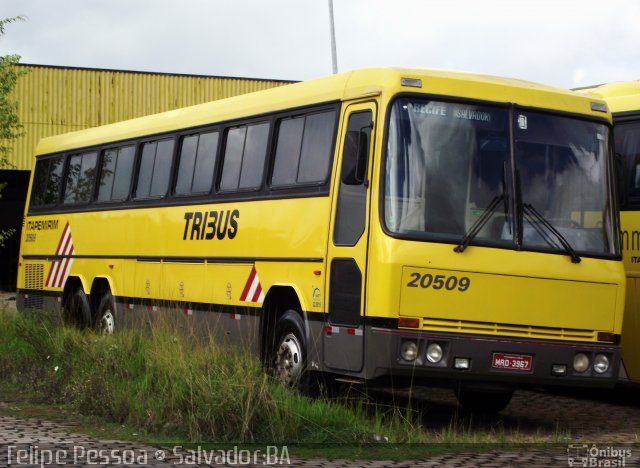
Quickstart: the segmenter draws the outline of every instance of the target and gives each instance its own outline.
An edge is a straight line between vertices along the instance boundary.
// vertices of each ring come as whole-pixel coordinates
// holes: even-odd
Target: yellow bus
[[[602,100],[522,81],[462,73],[408,69],[365,69],[46,139],[37,148],[21,248],[18,308],[62,309],[68,320],[109,333],[139,317],[174,316],[230,342],[240,343],[261,358],[288,385],[300,385],[316,373],[350,382],[452,383],[462,404],[469,409],[501,410],[519,385],[613,386],[618,374],[625,281],[620,252],[609,139],[611,118]]]
[[[620,172],[621,245],[627,278],[625,311],[622,336],[622,364],[621,381],[636,384],[640,384],[640,313],[640,135],[640,81],[611,83],[581,90],[598,96],[605,99],[613,115],[615,151],[620,158],[618,165]]]

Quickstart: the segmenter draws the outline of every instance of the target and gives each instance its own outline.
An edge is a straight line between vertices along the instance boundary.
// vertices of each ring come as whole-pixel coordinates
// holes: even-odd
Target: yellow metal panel
[[[617,82],[602,85],[591,88],[580,89],[581,92],[597,96],[606,100],[610,111],[614,113],[632,111],[637,111],[640,107],[640,80],[635,81]]]
[[[86,213],[51,214],[31,216],[30,220],[57,221],[56,229],[37,230],[27,225],[22,238],[32,235],[32,241],[23,243],[22,255],[52,255],[56,251],[64,226],[69,222],[75,255],[103,255],[107,258],[78,258],[70,268],[70,275],[84,274],[87,278],[108,275],[113,279],[114,294],[130,297],[248,306],[240,298],[253,264],[252,259],[243,264],[230,265],[219,261],[225,257],[238,258],[242,257],[262,259],[289,257],[296,258],[325,258],[330,208],[328,197],[314,197],[301,200],[264,200],[254,203],[223,203],[206,205],[107,211],[91,213],[92,222],[86,222]],[[312,309],[314,287],[321,287],[320,277],[313,273],[323,269],[323,264],[316,262],[286,263],[265,260],[256,264],[264,291],[276,284],[297,284],[303,305]],[[186,222],[185,213],[194,211],[227,213],[237,209],[236,227],[226,223],[227,229],[234,229],[235,235],[206,239],[205,233],[216,228],[210,223],[198,230]],[[167,256],[180,257],[217,257],[216,263],[175,263],[161,262],[158,258]],[[46,279],[52,266],[52,261],[45,261],[43,274]],[[122,260],[127,257],[147,257],[149,261]],[[24,289],[27,280],[24,275],[19,278],[19,287]],[[290,230],[292,220],[306,220]],[[60,287],[48,287],[44,289],[60,291]],[[226,219],[227,214],[221,214],[219,219]],[[266,241],[256,243],[257,237]]]
[[[510,325],[555,328],[556,339],[569,339],[569,334],[562,330],[579,329],[590,331],[621,331],[625,288],[620,275],[622,266],[620,262],[585,258],[578,264],[573,264],[567,255],[485,248],[469,248],[462,254],[454,254],[452,245],[391,239],[377,228],[372,231],[367,306],[370,315],[391,317],[400,309],[400,315],[418,317],[424,319],[452,319],[464,321],[459,330],[472,328],[469,322],[482,322],[503,334],[521,335],[522,329],[506,333],[503,328]],[[409,287],[414,272],[421,275],[416,287]],[[544,330],[532,330],[525,333],[540,338]],[[460,287],[462,278],[470,279],[469,288]],[[435,275],[443,275],[444,284],[436,284]],[[379,288],[379,284],[398,285],[399,287]],[[431,285],[429,277],[422,280],[422,274],[432,273]],[[447,279],[457,277],[457,285],[451,279],[447,289]]]
[[[496,329],[504,335],[515,331],[499,330],[510,325],[556,328],[579,327],[586,330],[613,331],[614,325],[617,285],[591,282],[567,281],[553,278],[536,278],[503,274],[490,274],[473,272],[412,267],[403,267],[400,311],[400,315],[434,319],[454,319],[462,321],[491,323],[501,325]],[[584,310],[580,324],[574,322],[573,311],[567,310],[566,303],[568,296],[576,310]],[[466,278],[464,287],[459,286],[462,278]]]
[[[18,103],[18,116],[24,128],[24,135],[13,144],[14,150],[10,160],[16,169],[27,170],[32,169],[34,164],[33,156],[37,142],[42,138],[166,111],[287,84],[282,81],[146,73],[110,70],[101,70],[66,68],[31,65],[19,65],[28,72],[19,79],[13,97]]]

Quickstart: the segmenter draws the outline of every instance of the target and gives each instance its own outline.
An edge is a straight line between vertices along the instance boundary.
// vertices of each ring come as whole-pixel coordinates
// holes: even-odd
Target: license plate
[[[522,371],[530,371],[532,367],[533,357],[528,355],[519,355],[500,353],[494,353],[492,360],[492,368],[503,369]]]

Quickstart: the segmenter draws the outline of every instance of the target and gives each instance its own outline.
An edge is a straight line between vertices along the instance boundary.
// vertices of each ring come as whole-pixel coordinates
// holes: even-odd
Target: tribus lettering
[[[239,210],[228,211],[186,212],[184,213],[185,225],[183,236],[183,240],[211,240],[216,239],[221,240],[225,238],[233,239],[236,236],[238,228],[237,218],[239,218]]]

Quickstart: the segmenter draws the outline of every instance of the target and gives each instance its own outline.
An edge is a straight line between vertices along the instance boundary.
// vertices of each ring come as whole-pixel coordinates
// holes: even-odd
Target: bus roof
[[[635,80],[631,81],[615,82],[577,90],[597,96],[606,100],[611,112],[616,113],[621,112],[636,111],[640,110],[640,80]]]
[[[43,155],[76,148],[88,147],[110,141],[120,141],[144,135],[152,135],[184,128],[194,127],[282,110],[296,108],[318,103],[345,100],[378,95],[389,97],[400,92],[421,92],[436,96],[450,96],[502,103],[515,103],[524,106],[584,114],[602,118],[607,115],[591,110],[591,101],[603,102],[595,97],[525,81],[471,73],[440,70],[393,68],[371,68],[353,71],[219,100],[129,120],[55,136],[44,138],[37,144],[36,155]],[[402,78],[421,80],[421,88],[401,85]]]

